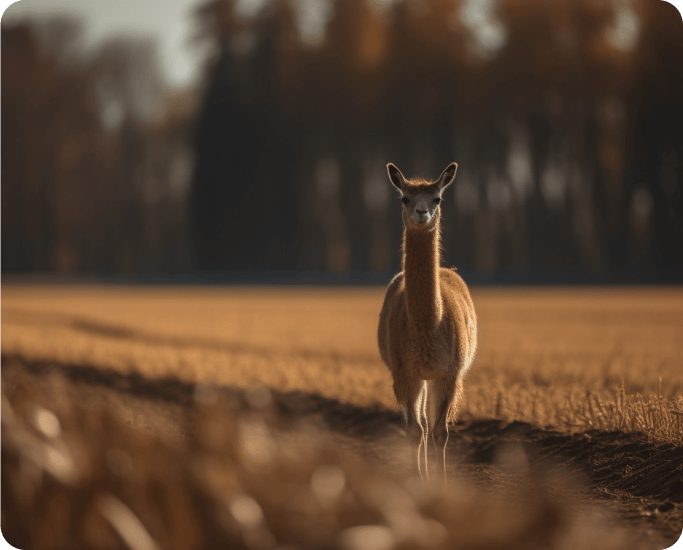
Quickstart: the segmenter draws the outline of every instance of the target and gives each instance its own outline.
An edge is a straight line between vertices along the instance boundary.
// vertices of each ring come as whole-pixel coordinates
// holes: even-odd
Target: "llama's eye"
[[[410,202],[410,199],[407,197],[403,197],[402,200],[403,204],[407,204],[406,205]]]
[[[441,203],[442,199],[438,197],[434,199],[434,203],[438,205],[439,204]]]

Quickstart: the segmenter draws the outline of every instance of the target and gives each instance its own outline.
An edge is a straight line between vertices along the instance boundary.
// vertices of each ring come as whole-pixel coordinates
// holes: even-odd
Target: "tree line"
[[[331,0],[248,2],[216,0],[197,9],[198,41],[210,52],[196,92],[165,94],[150,44],[113,43],[84,59],[72,60],[66,33],[50,32],[61,46],[41,49],[32,26],[3,30],[3,165],[3,271],[131,272],[319,270],[362,273],[397,270],[401,228],[400,207],[384,171],[391,160],[406,174],[434,178],[453,160],[459,163],[458,175],[443,208],[445,263],[487,274],[509,274],[532,278],[544,273],[594,274],[609,280],[683,281],[682,159],[683,155],[683,29],[677,10],[663,1],[602,2],[523,0]]]

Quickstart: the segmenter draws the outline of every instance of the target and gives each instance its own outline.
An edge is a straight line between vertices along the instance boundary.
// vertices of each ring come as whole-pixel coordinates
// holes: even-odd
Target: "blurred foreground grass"
[[[515,465],[515,450],[509,446],[508,476],[514,480],[482,490],[469,483],[463,471],[450,480],[448,490],[408,478],[404,437],[382,439],[383,460],[365,460],[359,449],[373,448],[372,438],[356,442],[281,412],[268,389],[229,390],[203,385],[163,385],[163,392],[136,400],[108,388],[70,382],[57,371],[35,375],[10,362],[3,364],[2,411],[2,531],[9,542],[26,550],[129,548],[133,550],[227,548],[254,550],[332,549],[347,550],[393,550],[419,548],[596,549],[663,548],[661,539],[629,530],[602,506],[578,500],[576,480],[559,470],[526,471]],[[182,394],[183,388],[194,388],[190,395]]]

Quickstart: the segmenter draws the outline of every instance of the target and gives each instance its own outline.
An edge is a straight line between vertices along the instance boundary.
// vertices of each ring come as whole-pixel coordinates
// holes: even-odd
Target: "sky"
[[[111,34],[125,33],[146,34],[157,38],[163,71],[172,86],[182,87],[192,85],[198,74],[199,63],[201,54],[187,45],[192,31],[191,11],[203,0],[20,0],[11,4],[2,17],[2,22],[18,20],[28,15],[68,11],[80,15],[86,22],[86,45],[94,45]],[[262,4],[264,0],[238,0],[238,6],[242,4],[257,6]],[[683,13],[683,0],[671,0],[671,3]],[[4,9],[12,0],[0,0],[0,10]],[[308,5],[317,4],[309,1]]]
[[[85,37],[86,46],[94,46],[111,35],[130,34],[150,36],[157,40],[159,47],[159,55],[163,72],[172,87],[181,87],[191,85],[197,77],[201,57],[201,53],[189,44],[193,29],[192,11],[203,0],[20,0],[7,8],[2,18],[3,23],[10,23],[29,16],[41,16],[62,13],[78,15],[85,23]],[[10,2],[2,1],[1,8]]]

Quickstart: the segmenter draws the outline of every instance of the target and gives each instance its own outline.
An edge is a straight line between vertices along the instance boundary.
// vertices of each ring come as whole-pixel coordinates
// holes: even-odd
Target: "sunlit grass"
[[[301,390],[361,405],[379,404],[396,408],[389,373],[380,360],[376,344],[376,328],[384,289],[209,288],[3,287],[2,299],[2,352],[27,358],[110,368],[123,372],[137,371],[149,377],[175,376],[190,382],[206,382],[243,387],[260,384],[287,391]],[[683,289],[495,289],[479,288],[472,291],[479,319],[479,348],[473,369],[466,380],[462,417],[485,416],[530,422],[565,430],[619,430],[644,433],[656,440],[681,442],[683,396]]]

